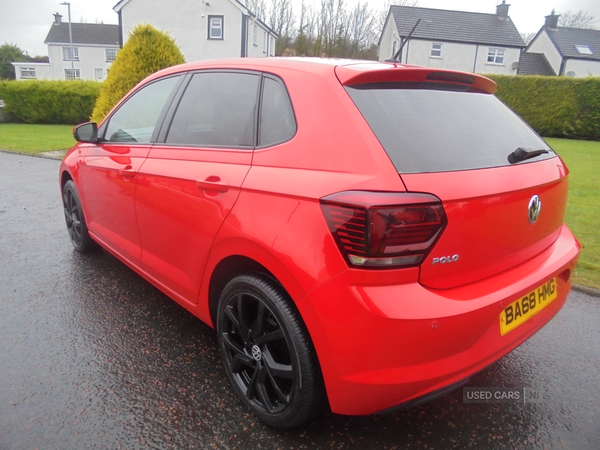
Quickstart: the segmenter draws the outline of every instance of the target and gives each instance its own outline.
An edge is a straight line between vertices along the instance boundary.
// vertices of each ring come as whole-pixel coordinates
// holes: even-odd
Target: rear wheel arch
[[[226,285],[234,278],[243,274],[256,273],[262,274],[270,279],[284,290],[286,290],[282,284],[266,267],[254,260],[248,257],[240,255],[231,255],[220,261],[212,272],[209,285],[208,297],[210,317],[213,325],[216,325],[216,320],[219,300],[222,292]]]
[[[293,428],[315,417],[329,407],[319,360],[306,325],[294,302],[276,278],[259,264],[245,257],[233,257],[229,262],[232,267],[237,264],[241,273],[234,275],[230,272],[220,278],[219,283],[228,280],[218,294],[215,322],[223,363],[230,380],[246,406],[268,424],[279,428]],[[219,270],[225,271],[228,267],[225,263]]]

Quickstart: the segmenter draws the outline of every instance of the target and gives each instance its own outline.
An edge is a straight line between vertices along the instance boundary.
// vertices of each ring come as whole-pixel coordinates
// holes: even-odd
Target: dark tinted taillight
[[[322,208],[327,222],[342,252],[352,266],[387,268],[402,266],[412,266],[420,264],[438,239],[446,224],[446,217],[440,200],[433,195],[417,193],[391,193],[348,191],[331,195],[321,199]]]

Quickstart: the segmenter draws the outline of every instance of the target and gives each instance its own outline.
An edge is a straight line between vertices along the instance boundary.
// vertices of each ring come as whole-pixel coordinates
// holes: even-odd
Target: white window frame
[[[506,50],[501,48],[489,48],[487,59],[486,63],[491,64],[500,65],[504,65],[504,59],[506,55]]]
[[[80,74],[80,69],[74,69],[74,73],[71,73],[73,69],[65,69],[65,79],[68,80],[72,80],[81,79]]]
[[[268,46],[268,34],[267,32],[263,30],[263,54],[267,54]]]
[[[106,49],[105,50],[106,62],[112,62],[116,60],[118,49],[114,48],[108,48]]]
[[[208,39],[213,40],[224,40],[224,16],[220,15],[208,15]]]
[[[257,47],[258,45],[257,43],[258,39],[257,34],[258,36],[258,28],[256,24],[254,24],[253,27],[253,46]]]
[[[78,47],[72,47],[72,49],[69,45],[69,47],[63,47],[63,60],[66,61],[72,61],[70,60],[76,61],[80,61],[79,56]],[[73,50],[72,55],[71,54],[71,49]]]
[[[31,66],[24,66],[20,67],[20,75],[21,79],[37,79],[36,70],[36,68]]]
[[[100,81],[104,79],[104,75],[103,70],[102,68],[95,68],[95,79],[98,81]]]
[[[430,57],[435,58],[442,58],[442,43],[432,43]]]

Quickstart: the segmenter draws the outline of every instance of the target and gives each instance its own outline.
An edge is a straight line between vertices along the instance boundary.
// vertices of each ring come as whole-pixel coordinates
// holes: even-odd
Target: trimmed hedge
[[[66,81],[33,80],[19,81],[0,81],[0,97],[5,103],[4,112],[23,122],[34,124],[64,124],[73,125],[88,121],[100,91],[101,83],[93,81],[72,80]]]
[[[600,140],[600,77],[575,78],[559,77],[487,75],[498,84],[497,96],[520,116],[542,136],[551,137],[560,137],[573,139]]]
[[[106,115],[131,89],[148,76],[162,69],[184,63],[185,59],[174,39],[167,34],[147,24],[145,25],[139,24],[132,30],[126,43],[118,53],[115,61],[113,62],[91,116],[91,120],[100,123]]]

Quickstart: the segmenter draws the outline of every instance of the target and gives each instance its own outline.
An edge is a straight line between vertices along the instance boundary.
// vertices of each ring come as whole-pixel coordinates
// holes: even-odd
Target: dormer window
[[[576,48],[579,53],[583,55],[593,55],[593,53],[589,46],[587,45],[575,45]]]

